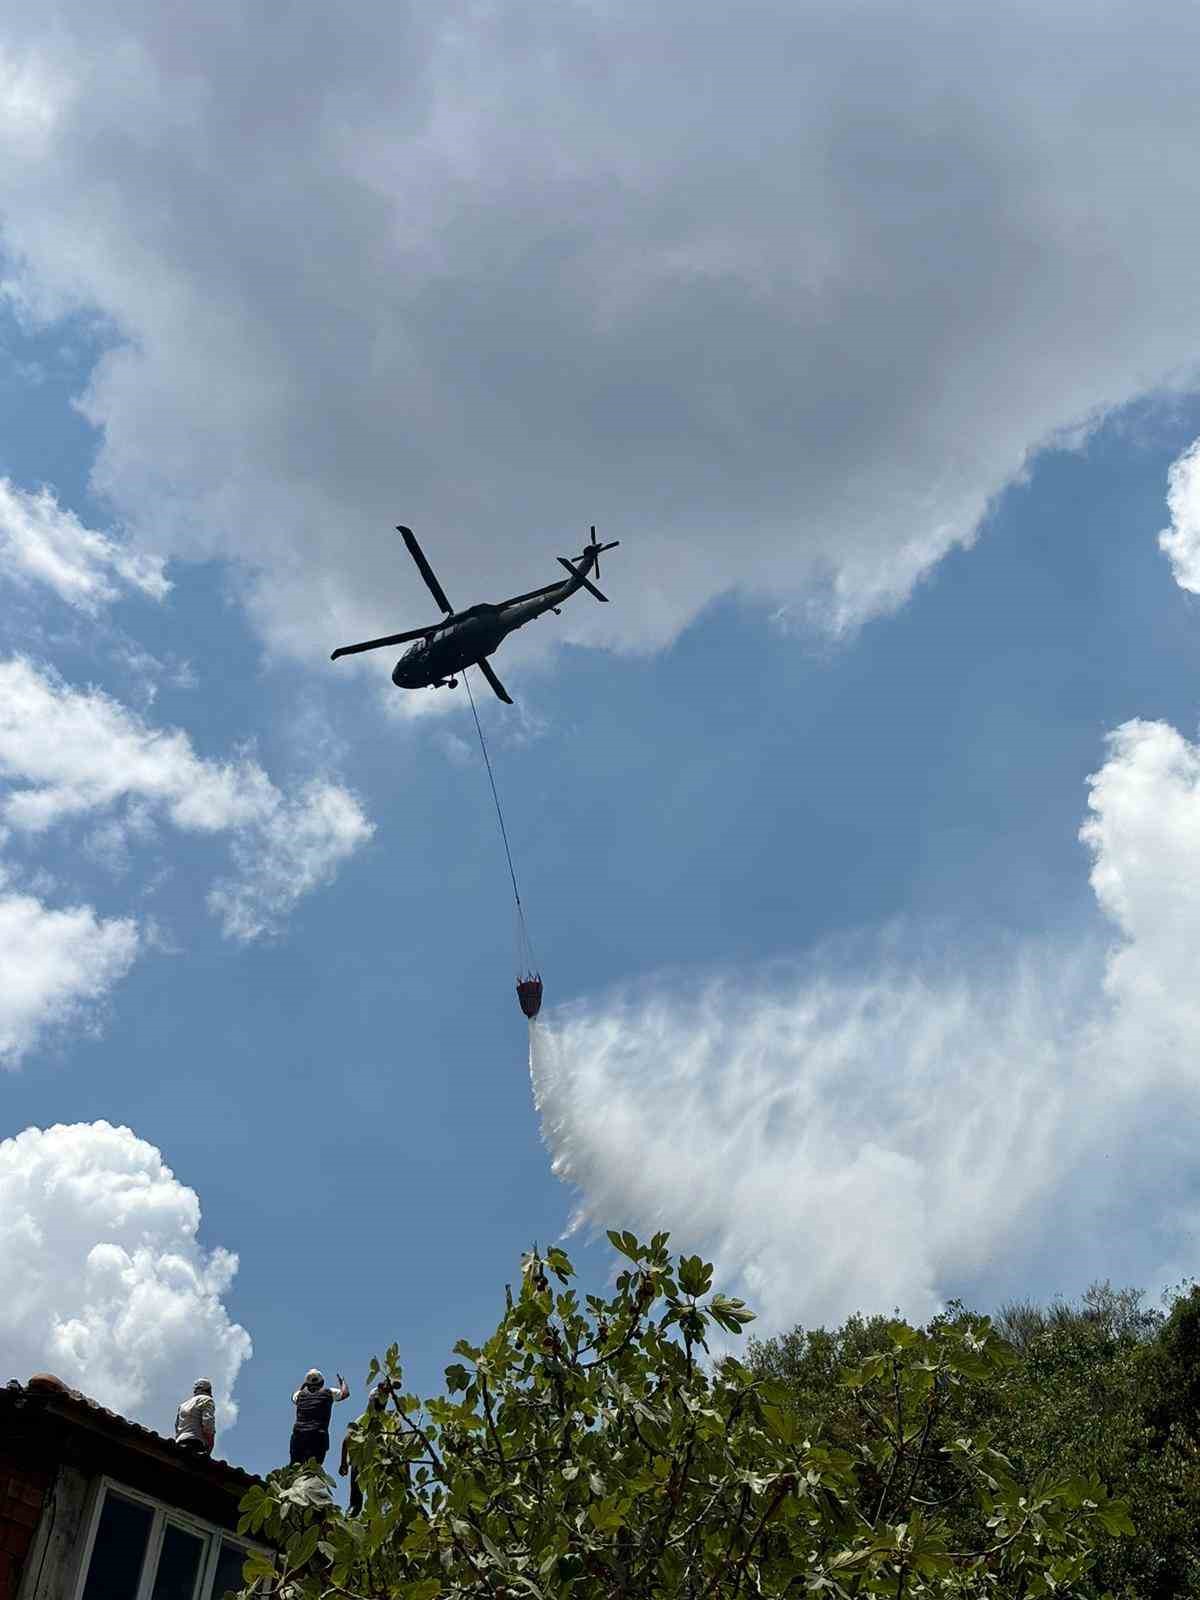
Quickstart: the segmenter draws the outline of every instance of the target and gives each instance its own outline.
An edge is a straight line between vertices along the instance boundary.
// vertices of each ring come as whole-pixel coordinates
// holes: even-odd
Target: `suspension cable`
[[[490,783],[504,847],[518,914],[523,926],[524,916],[508,836],[487,747],[470,684],[468,670],[464,668],[461,674],[466,687],[479,741]]]

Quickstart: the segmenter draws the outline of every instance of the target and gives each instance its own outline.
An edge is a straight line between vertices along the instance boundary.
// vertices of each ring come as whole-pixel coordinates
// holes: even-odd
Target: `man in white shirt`
[[[201,1378],[194,1384],[193,1395],[178,1408],[175,1427],[175,1443],[180,1449],[199,1454],[211,1455],[215,1442],[215,1411],[211,1382]]]

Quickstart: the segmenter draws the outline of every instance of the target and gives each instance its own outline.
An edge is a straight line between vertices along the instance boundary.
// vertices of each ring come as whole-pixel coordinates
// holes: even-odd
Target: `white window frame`
[[[209,1541],[190,1600],[212,1600],[211,1592],[222,1541],[235,1545],[249,1555],[257,1551],[267,1555],[272,1554],[266,1547],[250,1542],[222,1527],[208,1522],[108,1476],[101,1476],[96,1487],[80,1564],[71,1600],[82,1600],[104,1504],[109,1493],[146,1506],[153,1512],[135,1600],[150,1600],[157,1573],[167,1523],[172,1523]]]

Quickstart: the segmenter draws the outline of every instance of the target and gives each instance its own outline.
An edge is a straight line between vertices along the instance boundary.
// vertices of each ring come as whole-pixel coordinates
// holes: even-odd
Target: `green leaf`
[[[639,1261],[641,1257],[641,1251],[635,1236],[631,1233],[608,1230],[607,1235],[610,1242],[619,1252],[635,1262]]]
[[[609,1497],[589,1505],[587,1514],[589,1519],[599,1531],[612,1531],[624,1525],[625,1517],[616,1497]]]
[[[243,1583],[248,1586],[265,1578],[269,1579],[275,1576],[276,1570],[273,1556],[265,1552],[255,1550],[250,1553],[243,1565],[242,1572]]]
[[[405,1600],[435,1600],[442,1591],[442,1584],[436,1578],[426,1578],[415,1582],[401,1585],[397,1593]]]
[[[314,1524],[302,1533],[293,1537],[286,1546],[286,1556],[289,1567],[293,1569],[305,1566],[315,1553],[320,1538],[321,1530],[319,1524]]]
[[[547,1251],[546,1264],[562,1282],[574,1275],[574,1269],[567,1254],[559,1247],[552,1247]]]
[[[1125,1502],[1114,1501],[1098,1510],[1097,1517],[1108,1534],[1112,1536],[1133,1536],[1136,1531]]]
[[[788,1444],[794,1442],[797,1432],[795,1420],[789,1413],[774,1405],[764,1405],[762,1409],[764,1421],[768,1432],[774,1437]]]
[[[280,1499],[290,1504],[305,1507],[315,1508],[331,1504],[332,1496],[330,1488],[323,1476],[301,1476],[281,1492]]]
[[[916,1331],[906,1323],[899,1321],[893,1321],[888,1323],[884,1331],[890,1343],[899,1350],[911,1348],[917,1341],[918,1335]]]
[[[711,1263],[704,1263],[699,1256],[680,1257],[678,1272],[678,1280],[683,1293],[693,1298],[706,1294],[711,1287],[713,1268]]]
[[[736,1332],[742,1326],[755,1319],[755,1313],[747,1309],[744,1301],[719,1294],[712,1297],[708,1308],[715,1319],[729,1331]]]
[[[401,1547],[407,1554],[418,1554],[428,1549],[431,1543],[431,1532],[429,1524],[423,1520],[410,1529],[403,1541]]]

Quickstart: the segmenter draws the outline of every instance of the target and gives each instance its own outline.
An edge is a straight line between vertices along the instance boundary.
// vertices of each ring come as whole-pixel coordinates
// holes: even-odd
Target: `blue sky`
[[[285,1451],[289,1392],[311,1363],[360,1383],[370,1355],[396,1337],[417,1385],[434,1386],[455,1339],[486,1327],[525,1247],[579,1223],[571,1248],[594,1283],[611,1268],[598,1226],[670,1227],[681,1247],[706,1250],[772,1328],[893,1306],[922,1317],[944,1297],[1077,1294],[1097,1275],[1151,1289],[1194,1270],[1195,1161],[1173,1141],[1192,1111],[1189,886],[1200,830],[1192,478],[1168,507],[1168,473],[1200,433],[1189,256],[1167,170],[1155,312],[1086,256],[1107,214],[1096,257],[1144,272],[1137,173],[1114,172],[1106,204],[1080,222],[1081,159],[1023,46],[1041,23],[1010,18],[1011,86],[969,113],[948,91],[960,45],[932,7],[914,23],[943,42],[924,90],[831,88],[810,113],[749,92],[787,17],[756,9],[730,63],[748,129],[698,137],[650,29],[525,15],[555,66],[519,37],[425,38],[418,109],[377,119],[368,110],[371,44],[392,26],[364,9],[327,81],[326,121],[254,104],[229,46],[234,10],[222,6],[188,79],[148,10],[131,20],[80,12],[56,41],[9,17],[5,111],[44,187],[14,179],[0,196],[7,250],[0,342],[2,633],[5,904],[35,921],[90,907],[78,926],[47,921],[58,988],[10,941],[8,1045],[0,1184],[19,1223],[0,1235],[0,1267],[39,1285],[6,1334],[12,1350],[160,1427],[200,1364],[240,1412],[221,1452],[262,1471]],[[496,658],[517,710],[477,689],[548,1000],[535,1057],[515,1001],[512,894],[463,691],[403,706],[383,660],[329,663],[335,644],[427,620],[430,602],[391,526],[410,521],[457,605],[546,583],[593,523],[622,546],[605,559],[606,610],[581,595]],[[589,132],[570,94],[586,49],[635,80],[645,149],[635,161],[613,116]],[[45,525],[108,591],[82,598],[29,567],[30,498],[42,490]],[[132,109],[98,41],[113,34],[142,65]],[[684,52],[687,72],[732,48],[715,13]],[[1083,101],[1123,36],[1117,11],[1075,85]],[[299,36],[300,76],[324,84],[317,13]],[[1071,179],[1051,206],[1029,148]],[[808,228],[780,233],[784,178]],[[1157,50],[1178,54],[1169,16],[1145,24]],[[827,164],[788,166],[816,127]],[[45,827],[8,804],[47,791]],[[545,118],[562,164],[527,145]],[[929,110],[954,139],[929,156]],[[1172,521],[1183,540],[1172,563],[1157,537]],[[533,76],[533,127],[513,115]]]

